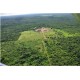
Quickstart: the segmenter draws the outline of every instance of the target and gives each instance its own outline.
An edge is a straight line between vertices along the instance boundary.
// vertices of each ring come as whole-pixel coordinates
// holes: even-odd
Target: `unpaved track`
[[[42,32],[43,39],[42,42],[44,50],[44,54],[45,54],[48,60],[49,64],[50,66],[51,64],[51,60],[50,62],[49,54],[48,54],[46,45],[44,41],[44,39],[47,39],[45,35],[44,36],[44,32]]]

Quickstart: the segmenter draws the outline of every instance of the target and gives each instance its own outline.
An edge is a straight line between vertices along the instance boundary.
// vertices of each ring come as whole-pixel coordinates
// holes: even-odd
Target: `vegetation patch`
[[[51,14],[51,16],[48,16],[48,14],[44,17],[39,14],[40,15],[34,16],[36,15],[28,16],[23,16],[5,17],[1,17],[2,22],[1,31],[1,63],[3,63],[7,65],[25,66],[51,66],[56,65],[60,66],[69,65],[80,65],[80,25],[79,18],[77,18],[74,15],[70,14]],[[78,13],[78,15],[77,17],[80,15]]]

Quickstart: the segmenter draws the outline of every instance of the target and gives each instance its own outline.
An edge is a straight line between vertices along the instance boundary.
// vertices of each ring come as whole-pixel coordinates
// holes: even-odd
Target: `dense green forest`
[[[80,14],[73,14],[67,13],[63,14],[57,13],[58,14],[54,13],[56,14],[34,14],[28,15],[10,16],[2,16],[1,19],[1,62],[7,65],[26,66],[53,66],[57,65],[61,66],[68,65],[80,65]]]

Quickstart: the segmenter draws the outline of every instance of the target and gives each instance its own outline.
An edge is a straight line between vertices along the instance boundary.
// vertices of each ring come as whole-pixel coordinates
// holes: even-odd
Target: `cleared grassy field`
[[[44,50],[43,49],[47,46],[42,45],[44,44],[44,40],[49,38],[50,37],[55,35],[55,31],[52,29],[48,28],[48,31],[46,32],[37,32],[33,30],[29,31],[26,31],[22,32],[18,40],[17,39],[17,43],[23,42],[26,46],[27,47],[33,47],[40,48],[40,51],[44,52]]]
[[[30,31],[26,31],[22,32],[18,40],[19,41],[26,42],[30,42],[37,41],[35,42],[40,41],[44,40],[44,36],[47,37],[61,36],[68,37],[80,36],[80,33],[77,33],[71,34],[63,30],[57,29],[50,29],[49,27],[49,31],[45,32],[41,33],[43,32],[37,32],[32,30]]]
[[[80,36],[80,34],[78,33],[71,34],[63,30],[57,29],[50,29],[49,27],[47,32],[37,32],[33,30],[29,31],[26,31],[22,32],[18,40],[17,39],[17,43],[23,42],[26,46],[26,47],[30,47],[34,48],[32,47],[40,48],[40,52],[44,52],[44,50],[43,49],[47,47],[46,46],[42,45],[46,43],[43,41],[47,40],[50,40],[51,37],[66,37],[64,38],[71,37]],[[46,49],[46,50],[47,50],[48,49]]]
[[[22,32],[18,40],[19,41],[25,41],[23,42],[28,41],[43,40],[44,38],[43,33],[41,32],[37,32],[32,30],[30,31],[26,31]],[[54,31],[50,29],[49,30],[48,32],[44,32],[45,37],[52,36],[55,34],[55,31]]]
[[[25,31],[21,33],[21,35],[18,40],[23,41],[30,41],[39,40],[40,39],[41,40],[43,38],[41,34],[37,32],[33,31]]]

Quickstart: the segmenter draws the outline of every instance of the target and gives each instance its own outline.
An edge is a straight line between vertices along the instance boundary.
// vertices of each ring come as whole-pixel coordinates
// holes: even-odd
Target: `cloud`
[[[52,13],[56,12],[54,13],[61,12],[75,12],[73,11],[77,12],[78,9],[80,12],[80,7],[78,6],[79,4],[79,2],[75,1],[77,2],[70,2],[74,0],[65,0],[67,1],[63,0],[2,0],[0,3],[0,13],[6,13],[8,16],[8,12],[10,14],[22,14],[37,13]]]

